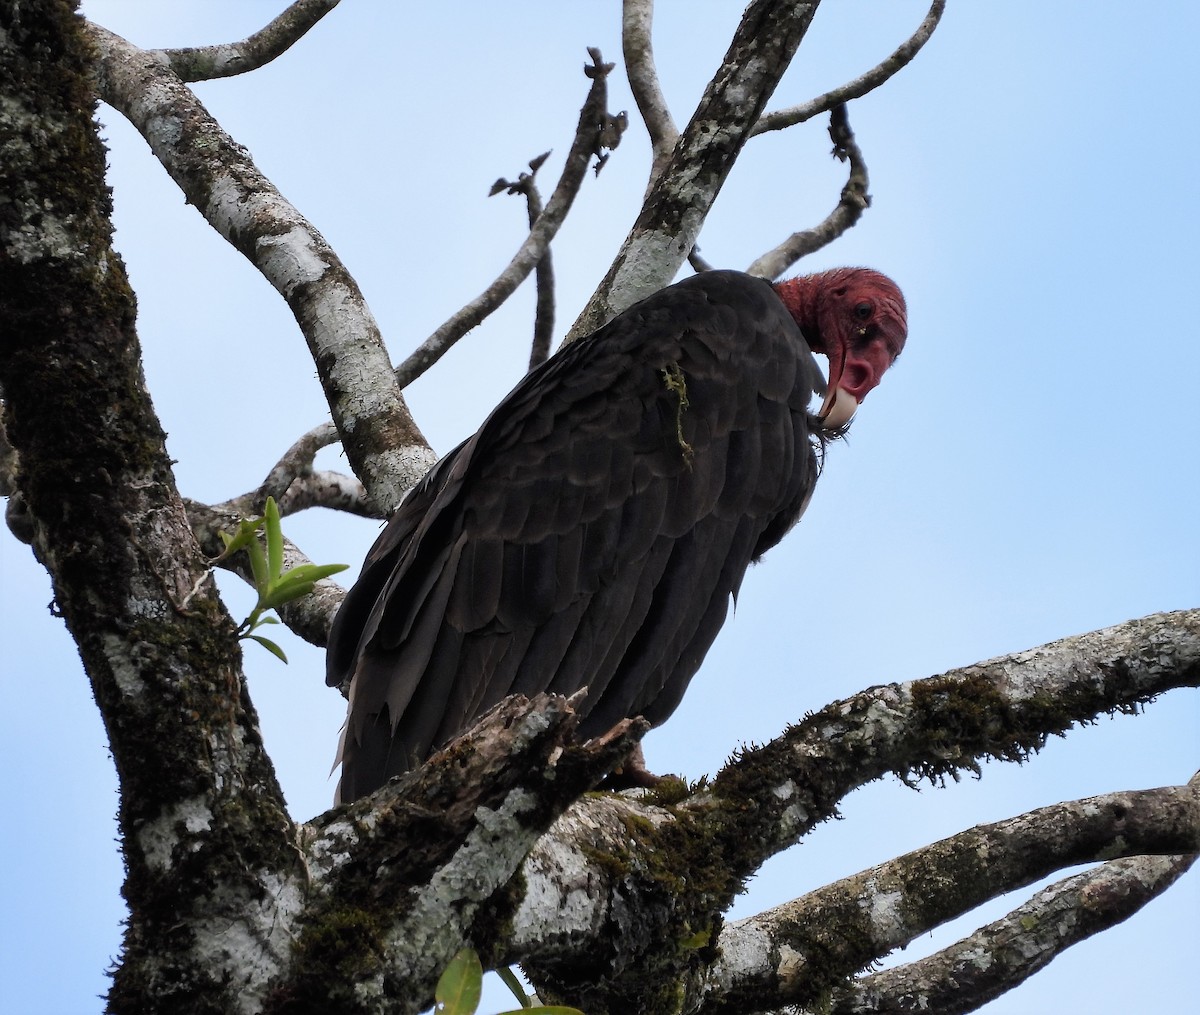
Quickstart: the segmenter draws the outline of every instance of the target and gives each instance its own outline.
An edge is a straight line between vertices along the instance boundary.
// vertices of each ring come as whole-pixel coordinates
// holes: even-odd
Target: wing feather
[[[719,629],[751,558],[790,527],[806,502],[817,470],[805,417],[811,389],[821,386],[815,364],[790,316],[767,283],[737,273],[707,272],[663,291],[557,355],[522,380],[471,439],[455,450],[410,494],[380,537],[334,624],[327,669],[330,683],[351,682],[351,707],[343,755],[342,800],[366,793],[445,743],[507,694],[590,689],[581,730],[597,734],[625,715],[643,713],[656,723],[669,716]]]

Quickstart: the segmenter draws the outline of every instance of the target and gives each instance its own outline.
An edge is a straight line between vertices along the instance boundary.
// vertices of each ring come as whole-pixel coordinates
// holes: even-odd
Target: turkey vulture
[[[488,417],[478,432],[442,459],[403,501],[375,544],[333,623],[327,657],[327,683],[349,687],[349,714],[343,736],[339,801],[355,800],[424,760],[507,695],[588,690],[577,731],[582,739],[599,735],[625,717],[640,715],[656,726],[671,715],[717,634],[748,567],[796,523],[812,495],[825,441],[838,434],[902,349],[906,336],[905,300],[891,279],[868,269],[839,269],[776,284],[731,271],[706,271],[656,293],[531,371]],[[812,395],[827,390],[812,352],[827,354],[831,383],[818,413],[809,413]]]

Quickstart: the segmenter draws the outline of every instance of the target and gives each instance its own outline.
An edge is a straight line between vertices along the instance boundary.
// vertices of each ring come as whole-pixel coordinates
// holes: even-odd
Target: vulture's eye
[[[873,309],[871,304],[867,302],[861,302],[856,305],[853,312],[856,318],[861,321],[866,321],[871,317]]]

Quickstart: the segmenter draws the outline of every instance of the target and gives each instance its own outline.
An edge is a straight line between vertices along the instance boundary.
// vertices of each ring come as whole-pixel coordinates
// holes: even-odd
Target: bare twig
[[[593,82],[581,111],[576,133],[559,181],[549,201],[525,240],[506,268],[486,290],[456,313],[423,342],[395,371],[402,388],[429,368],[455,343],[503,303],[542,259],[551,241],[564,220],[581,185],[592,155],[602,157],[602,135],[612,118],[607,113],[607,76],[614,65],[602,63],[599,51],[593,48],[588,50],[594,63],[584,69]]]
[[[862,977],[844,989],[834,990],[829,1007],[820,1009],[828,1015],[858,1015],[911,1012],[920,1006],[943,1015],[971,1012],[1023,982],[1072,945],[1124,921],[1171,886],[1196,861],[1196,854],[1169,856],[1140,856],[1113,860],[1091,870],[1059,881],[1034,895],[1028,902],[955,944],[921,960]]]
[[[537,295],[533,337],[529,362],[529,370],[538,365],[549,356],[555,319],[554,273],[551,247],[547,245],[544,255],[538,262],[535,272],[535,282]],[[543,210],[541,196],[536,184],[536,173],[551,153],[547,152],[529,161],[529,173],[522,172],[514,182],[501,178],[492,187],[489,196],[503,192],[513,196],[520,194],[526,197],[527,215],[530,230],[534,227]]]
[[[755,260],[746,271],[751,274],[770,279],[776,278],[796,261],[830,243],[856,224],[865,209],[870,206],[869,183],[866,165],[848,121],[846,106],[840,103],[831,110],[829,132],[832,141],[834,157],[849,164],[850,172],[837,205],[827,218],[814,228],[794,233],[778,246]]]
[[[191,82],[232,76],[254,70],[270,62],[288,50],[338,4],[339,0],[297,0],[264,28],[239,42],[200,47],[193,47],[153,51],[167,59],[173,71],[182,81]]]
[[[695,272],[699,273],[712,270],[712,265],[701,255],[699,246],[695,245],[692,249],[688,256],[688,262]]]
[[[626,0],[623,4],[622,31],[622,46],[628,80],[640,113],[648,131],[652,148],[652,164],[650,182],[656,178],[668,160],[679,135],[659,83],[652,47],[653,0]]]
[[[1169,855],[1200,850],[1200,787],[1193,785],[1115,793],[1050,806],[1001,822],[979,826],[822,888],[792,902],[731,926],[721,939],[724,955],[712,968],[713,979],[723,985],[719,999],[712,993],[702,1012],[744,1011],[766,996],[774,1006],[806,1004],[850,974],[974,907],[1071,865],[1143,854]],[[776,960],[744,962],[754,952],[745,941],[769,939]],[[836,925],[837,935],[825,933]]]
[[[99,87],[104,98],[130,119],[187,197],[218,232],[250,259],[288,302],[307,341],[351,465],[383,510],[393,509],[406,489],[428,469],[436,457],[409,413],[398,388],[377,325],[356,282],[321,235],[260,172],[245,149],[234,142],[164,62],[102,28],[91,24],[87,29],[99,55]]]
[[[568,333],[567,342],[591,333],[626,308],[670,282],[686,258],[749,133],[800,44],[816,10],[815,4],[798,0],[754,0],[747,7],[722,62],[659,176],[653,181],[639,215],[607,273]]]
[[[799,105],[764,115],[748,132],[751,137],[768,131],[782,129],[806,121],[838,105],[862,96],[883,84],[911,61],[932,35],[942,16],[946,0],[934,0],[927,14],[914,34],[885,60],[868,72],[840,87]]]

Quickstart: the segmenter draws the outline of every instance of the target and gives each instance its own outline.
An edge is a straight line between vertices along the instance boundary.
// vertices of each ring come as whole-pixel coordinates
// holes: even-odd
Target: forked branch
[[[866,1015],[870,1013],[903,1013],[913,1011],[919,1004],[942,1015],[957,1015],[975,1010],[1024,982],[1072,945],[1123,922],[1176,882],[1196,861],[1195,855],[1139,856],[1110,861],[1090,870],[1062,880],[1035,894],[1028,902],[951,946],[921,960],[859,978],[844,989],[835,990],[823,1015]]]
[[[639,216],[608,271],[568,333],[568,341],[593,332],[621,311],[670,282],[694,245],[705,220],[749,134],[804,37],[817,5],[799,0],[754,0],[746,9],[723,60],[661,172],[651,184]]]
[[[548,244],[544,254],[538,262],[535,270],[536,304],[533,334],[529,364],[529,370],[540,364],[549,356],[555,320],[555,302],[553,260],[551,248]],[[489,197],[503,192],[511,196],[524,195],[526,202],[528,223],[532,230],[541,215],[544,207],[536,181],[536,172],[549,156],[548,151],[529,161],[529,172],[521,172],[516,181],[498,179],[489,192]]]
[[[829,132],[833,145],[832,156],[850,165],[849,177],[842,190],[838,204],[828,216],[816,227],[795,233],[774,249],[761,256],[748,267],[747,273],[770,279],[776,278],[799,259],[829,244],[855,225],[870,202],[867,167],[849,124],[846,106],[840,103],[831,110]]]
[[[713,988],[699,1010],[708,1015],[746,1010],[771,997],[771,1006],[806,1005],[867,965],[981,904],[1069,866],[1124,856],[1190,854],[1200,849],[1200,785],[1193,785],[1111,794],[1053,805],[1002,822],[978,826],[817,890],[797,900],[731,926],[722,937],[723,955],[712,968]],[[1000,948],[999,936],[1013,934],[1012,916],[985,931],[993,948]],[[1060,933],[1044,930],[1029,937],[1047,939],[1042,955],[1052,946],[1067,947]],[[750,943],[765,940],[772,945],[766,952]],[[1079,900],[1059,893],[1056,903]],[[1037,903],[1044,917],[1047,902]]]
[[[576,133],[559,181],[549,201],[510,263],[487,289],[457,312],[424,341],[396,370],[396,378],[403,388],[431,366],[466,333],[479,324],[505,301],[542,259],[551,241],[564,220],[583,181],[591,158],[605,159],[604,148],[614,148],[619,135],[614,129],[617,119],[607,113],[607,77],[614,65],[603,63],[599,50],[590,47],[591,65],[585,65],[585,73],[593,82],[581,111]]]
[[[1022,760],[1041,747],[1047,738],[1110,711],[1135,711],[1168,688],[1200,686],[1200,610],[1152,616],[908,684],[875,687],[809,716],[772,743],[737,757],[709,784],[670,804],[609,798],[581,800],[535,848],[523,870],[528,900],[553,897],[572,884],[589,886],[553,915],[554,961],[543,968],[552,971],[577,961],[594,970],[601,961],[619,970],[654,960],[631,941],[610,942],[611,956],[597,956],[597,937],[621,912],[636,911],[646,920],[699,929],[714,921],[763,862],[835,814],[837,805],[852,789],[887,773],[936,779],[976,770],[983,759]],[[1089,815],[1086,805],[1062,805],[1064,809],[1006,823],[992,830],[999,857],[1003,838],[1014,844],[1006,865],[997,859],[983,898],[1030,879],[1018,844],[1039,841],[1056,822],[1067,828],[1073,815],[1073,838],[1045,848],[1050,860],[1040,871],[1104,855],[1105,844],[1122,838],[1131,850],[1191,851],[1197,831],[1196,786],[1111,796],[1105,814]],[[522,959],[546,940],[545,914],[532,904],[520,907],[514,921],[511,958]],[[971,835],[954,843],[965,864],[971,856]],[[618,858],[614,868],[592,859],[602,855]],[[625,830],[633,825],[643,830],[634,842]],[[952,911],[954,900],[947,895],[942,912]]]

